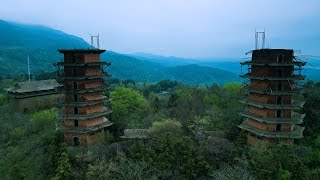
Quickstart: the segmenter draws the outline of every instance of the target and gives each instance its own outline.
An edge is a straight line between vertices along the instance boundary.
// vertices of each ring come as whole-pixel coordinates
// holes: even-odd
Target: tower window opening
[[[77,82],[73,82],[73,89],[76,89],[74,90],[78,89],[78,86]]]
[[[282,110],[277,110],[276,114],[277,116],[277,118],[282,118],[283,117],[283,113]]]
[[[277,132],[281,131],[282,127],[282,125],[281,124],[277,124],[276,126],[276,130]]]
[[[74,94],[73,97],[74,102],[77,102],[78,101],[78,97],[77,94]]]
[[[74,107],[74,114],[79,114],[79,112],[78,107]]]
[[[282,69],[279,69],[277,72],[278,77],[283,77],[283,73]]]
[[[72,142],[73,140],[73,145],[75,146],[79,146],[80,144],[80,142],[78,137],[73,137]]]
[[[283,98],[280,96],[278,96],[277,99],[277,104],[283,104]]]
[[[283,63],[284,57],[284,55],[283,54],[279,54],[277,58],[277,62],[279,63]]]
[[[279,91],[283,90],[283,87],[281,82],[278,82],[277,85],[277,90]]]
[[[79,125],[78,120],[74,120],[74,127],[78,127]]]
[[[77,74],[77,69],[73,69],[73,75],[76,76]]]
[[[72,56],[72,62],[75,63],[76,61],[76,57],[74,53]]]

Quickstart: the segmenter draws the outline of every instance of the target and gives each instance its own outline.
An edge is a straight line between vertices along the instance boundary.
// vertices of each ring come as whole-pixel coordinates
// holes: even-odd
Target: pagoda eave
[[[243,78],[247,78],[257,80],[278,80],[282,81],[293,80],[304,80],[306,76],[302,75],[297,75],[286,77],[280,77],[264,76],[258,76],[252,75],[249,73],[242,75],[239,76]]]
[[[58,62],[53,64],[55,65],[53,66],[62,66],[75,67],[92,66],[109,66],[112,64],[109,62],[94,62],[78,63],[74,63],[62,62]]]
[[[254,134],[260,136],[268,138],[280,138],[295,139],[299,139],[303,138],[303,132],[305,128],[306,127],[302,127],[295,125],[294,124],[293,131],[289,132],[274,132],[266,131],[253,127],[249,125],[248,125],[246,121],[243,122],[243,123],[238,126],[240,128],[244,130]]]
[[[58,129],[62,131],[62,132],[66,132],[81,133],[89,133],[97,131],[104,128],[109,127],[113,125],[113,123],[111,123],[108,119],[104,117],[103,120],[103,122],[93,126],[89,127],[79,127],[81,126],[75,127],[67,127],[62,124],[64,123],[60,123]]]
[[[281,66],[279,67],[284,66],[302,66],[306,65],[306,62],[299,61],[295,61],[290,63],[284,63],[268,62],[256,62],[250,61],[247,61],[239,63],[242,65],[248,65],[263,66],[273,66],[277,67]]]
[[[104,109],[106,110],[95,112],[96,113],[86,114],[68,114],[68,115],[61,111],[58,111],[58,113],[57,117],[64,120],[66,119],[69,120],[86,120],[91,119],[102,116],[108,115],[108,114],[112,113],[112,110],[108,109]]]
[[[258,116],[246,111],[242,112],[240,112],[239,115],[240,115],[247,118],[255,120],[259,122],[261,122],[271,124],[300,124],[302,123],[305,116],[305,114],[297,113],[299,112],[294,112],[292,118],[268,118],[260,116]]]

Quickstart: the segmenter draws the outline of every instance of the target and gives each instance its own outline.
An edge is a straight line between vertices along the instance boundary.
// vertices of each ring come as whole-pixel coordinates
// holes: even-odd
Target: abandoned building
[[[122,136],[120,136],[120,138],[125,139],[146,139],[150,138],[150,133],[148,129],[125,129],[124,131],[124,135]]]
[[[252,51],[252,58],[248,61],[242,62],[241,65],[248,65],[248,72],[240,77],[249,78],[250,82],[246,89],[247,93],[247,97],[243,100],[239,101],[246,105],[244,112],[239,113],[244,117],[244,122],[238,126],[247,133],[247,144],[255,144],[261,140],[265,140],[271,143],[274,143],[279,141],[290,144],[294,143],[294,139],[298,139],[303,137],[304,127],[297,126],[303,122],[304,114],[298,112],[303,106],[305,102],[297,100],[297,95],[299,91],[297,84],[299,80],[303,80],[306,78],[301,73],[302,68],[306,63],[298,60],[295,58],[293,50],[283,49],[257,49]]]
[[[105,50],[97,49],[67,49],[63,50],[57,50],[64,55],[63,61],[54,64],[58,68],[57,73],[57,77],[64,85],[64,99],[60,102],[61,108],[58,113],[58,128],[64,132],[66,143],[70,145],[76,146],[82,143],[89,144],[93,144],[104,139],[104,132],[106,128],[112,125],[112,124],[107,116],[110,116],[112,111],[108,106],[109,98],[105,96],[105,92],[108,88],[104,82],[104,78],[107,74],[102,67],[110,65],[110,63],[100,61],[100,54],[106,51]]]
[[[59,88],[61,88],[61,85],[54,79],[50,79],[48,80],[30,81],[17,83],[14,88],[9,88],[5,89],[7,92],[8,96],[12,98],[16,109],[20,112],[26,113],[29,112],[33,112],[43,108],[55,106],[58,98],[60,96],[59,93]]]

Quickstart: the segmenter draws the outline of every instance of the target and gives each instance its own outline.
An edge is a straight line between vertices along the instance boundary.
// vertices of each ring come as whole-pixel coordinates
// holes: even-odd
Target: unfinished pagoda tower
[[[64,55],[63,61],[55,63],[58,68],[57,77],[64,85],[64,97],[60,103],[62,108],[58,113],[58,128],[64,132],[66,143],[70,145],[76,146],[81,143],[92,144],[103,139],[104,129],[112,125],[112,124],[107,117],[112,111],[105,105],[110,99],[104,93],[107,88],[105,85],[103,77],[108,75],[103,71],[103,66],[108,66],[110,63],[100,61],[100,54],[106,51],[105,50],[97,49],[62,49],[58,51]]]
[[[303,137],[304,128],[297,125],[302,123],[305,115],[295,111],[302,108],[305,102],[296,100],[295,97],[300,92],[296,85],[298,80],[304,80],[305,76],[301,75],[302,68],[306,63],[295,59],[293,50],[283,49],[257,49],[252,51],[252,59],[241,63],[241,65],[248,65],[248,73],[240,76],[244,78],[249,78],[250,82],[246,89],[247,93],[247,97],[243,100],[239,101],[247,105],[244,111],[239,114],[244,117],[244,122],[238,126],[247,132],[247,144],[256,144],[257,141],[264,140],[273,143],[280,141],[289,144],[294,143],[294,139],[298,139]]]

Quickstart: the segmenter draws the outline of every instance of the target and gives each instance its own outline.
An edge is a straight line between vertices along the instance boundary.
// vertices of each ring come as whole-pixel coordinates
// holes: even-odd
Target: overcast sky
[[[193,58],[241,57],[246,52],[254,47],[254,36],[255,28],[259,31],[266,29],[266,46],[272,48],[287,48],[300,49],[306,54],[320,54],[320,0],[2,0],[0,6],[0,19],[26,23],[46,25],[83,38],[88,42],[91,34],[100,34],[102,48],[122,53],[144,52],[162,55],[168,55]]]

